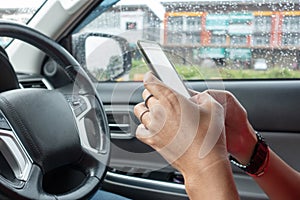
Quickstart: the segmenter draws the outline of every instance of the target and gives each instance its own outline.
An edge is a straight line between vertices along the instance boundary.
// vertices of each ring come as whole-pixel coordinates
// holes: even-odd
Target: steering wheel
[[[8,82],[10,83],[6,91],[0,93],[0,191],[9,198],[18,199],[59,199],[64,200],[89,198],[99,187],[106,173],[110,152],[110,138],[107,120],[102,103],[91,80],[75,59],[60,45],[41,33],[27,26],[11,22],[0,21],[0,35],[21,40],[40,49],[59,64],[70,79],[70,84],[54,90],[38,89],[18,89],[18,83],[10,62],[2,56],[0,64],[7,63],[2,66],[12,78]]]

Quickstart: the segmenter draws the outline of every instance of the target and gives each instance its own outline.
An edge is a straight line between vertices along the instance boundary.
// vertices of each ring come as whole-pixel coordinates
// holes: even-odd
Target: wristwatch
[[[248,174],[253,176],[257,176],[257,177],[261,176],[266,172],[268,164],[269,158],[269,150],[268,146],[264,140],[264,139],[260,133],[256,132],[257,142],[256,144],[252,155],[250,161],[247,165],[244,165],[240,163],[234,157],[230,155],[229,158],[231,162],[232,163],[244,171]]]

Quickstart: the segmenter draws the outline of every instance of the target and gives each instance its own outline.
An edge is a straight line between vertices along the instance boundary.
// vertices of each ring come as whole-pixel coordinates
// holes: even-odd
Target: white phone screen
[[[183,95],[188,98],[190,97],[190,94],[182,80],[179,76],[172,64],[169,60],[159,44],[157,43],[145,41],[138,41],[138,45],[142,54],[146,61],[149,66],[158,78],[163,82],[169,87]]]

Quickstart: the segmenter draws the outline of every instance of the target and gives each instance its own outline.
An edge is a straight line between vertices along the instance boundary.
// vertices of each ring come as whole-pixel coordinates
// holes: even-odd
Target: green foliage
[[[112,80],[116,74],[120,74],[118,73],[123,70],[122,61],[122,57],[118,56],[111,56],[111,57],[107,66],[106,69],[101,68],[97,68],[93,70],[90,70],[90,72],[94,77],[95,79],[99,81],[103,81]]]
[[[220,70],[223,79],[283,79],[296,78],[300,78],[300,71],[296,70],[292,70],[288,68],[271,68],[267,70],[263,71],[261,71],[250,69],[244,70],[246,69],[230,69],[224,68]]]
[[[146,64],[146,63],[140,60],[132,60],[132,65],[129,76],[130,78],[130,80],[135,80],[135,75],[140,74],[144,74],[150,70]]]
[[[96,69],[92,71],[89,72],[95,77],[96,80],[100,81],[104,81],[109,80],[109,75],[106,70],[100,69]]]
[[[269,68],[268,70],[262,71],[250,69],[231,69],[230,67],[226,67],[214,68],[197,66],[181,65],[177,65],[176,68],[177,71],[183,79],[188,80],[197,80],[220,79],[283,79],[300,78],[300,70],[294,70],[287,68]],[[142,61],[138,60],[134,60],[132,64],[133,64],[132,68],[130,72],[130,80],[134,80],[134,74],[143,74],[150,70],[149,69],[146,64]]]

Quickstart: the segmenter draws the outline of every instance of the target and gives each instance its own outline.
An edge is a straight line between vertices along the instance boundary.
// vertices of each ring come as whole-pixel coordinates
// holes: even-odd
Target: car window
[[[25,0],[27,1],[21,0],[8,0],[10,1],[4,0],[0,0],[0,20],[8,20],[26,24],[33,16],[39,8],[43,5],[46,0]],[[12,40],[9,38],[1,37],[0,40],[0,46],[6,47],[5,46]]]
[[[131,69],[116,80],[121,81],[141,81],[144,73],[149,70],[138,51],[136,44],[138,39],[149,40],[159,42],[183,79],[188,80],[219,79],[281,79],[300,78],[300,16],[299,1],[295,0],[275,0],[263,1],[259,0],[243,1],[225,1],[187,0],[183,1],[169,0],[159,0],[155,1],[149,0],[122,0],[99,15],[93,14],[93,19],[76,30],[76,35],[91,32],[114,35],[124,38],[128,41],[132,55]],[[104,80],[99,74],[106,73],[105,69],[100,70],[88,63],[86,58],[84,65],[96,80]],[[94,54],[95,59],[101,59],[101,54]],[[103,49],[108,51],[107,46],[103,45]],[[89,48],[84,52],[92,52]],[[84,56],[88,58],[89,54]]]

